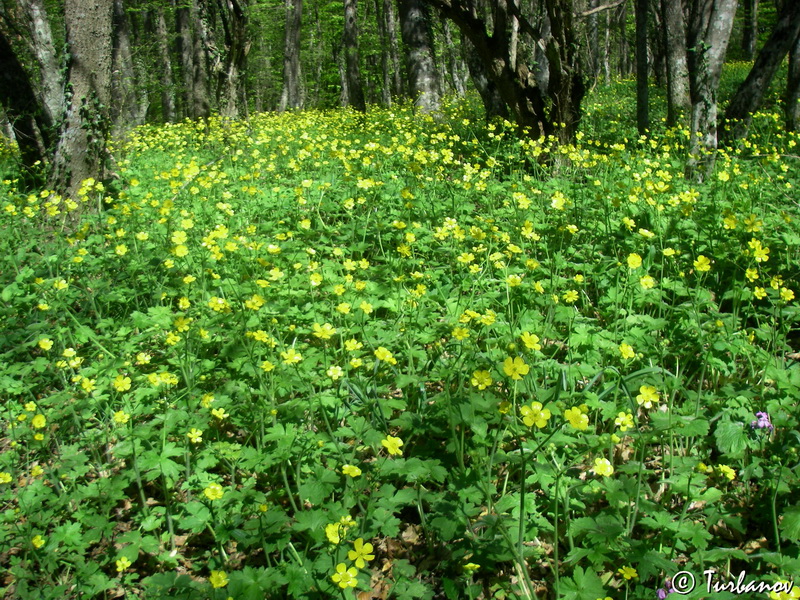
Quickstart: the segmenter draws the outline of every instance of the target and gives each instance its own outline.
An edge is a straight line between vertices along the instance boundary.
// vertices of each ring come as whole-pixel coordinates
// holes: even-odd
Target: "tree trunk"
[[[742,45],[742,49],[749,60],[751,60],[755,57],[758,34],[758,0],[743,0],[744,15]]]
[[[599,42],[598,13],[593,13],[588,18],[587,26],[588,46],[588,59],[592,87],[596,84],[599,76],[599,59],[600,55]],[[599,0],[589,0],[589,9],[596,9],[599,5]]]
[[[246,65],[246,61],[250,46],[247,36],[247,16],[246,11],[249,0],[219,0],[219,12],[223,26],[225,53],[224,64],[219,74],[219,81],[218,90],[220,110],[222,115],[231,118],[239,118],[240,111],[246,113],[246,97],[242,80]]]
[[[344,30],[343,39],[345,70],[345,75],[347,82],[347,105],[361,112],[366,112],[366,105],[360,71],[360,63],[358,46],[357,0],[344,0]]]
[[[649,0],[636,0],[635,14],[636,30],[636,95],[637,117],[637,127],[639,135],[645,135],[649,129],[649,115],[648,46],[647,26],[648,22]]]
[[[111,93],[114,101],[111,107],[111,117],[114,136],[119,135],[124,129],[144,123],[147,107],[147,103],[137,80],[131,49],[130,26],[128,15],[123,5],[123,0],[113,0],[112,36],[112,62]]]
[[[619,7],[618,14],[619,42],[619,75],[622,77],[628,77],[630,70],[629,41],[627,35],[627,2],[625,2]]]
[[[159,6],[154,9],[153,17],[155,34],[157,39],[158,55],[161,70],[160,77],[160,93],[161,99],[162,117],[165,122],[173,122],[175,118],[174,89],[172,75],[172,65],[169,50],[167,43],[167,28],[163,8]]]
[[[64,81],[59,60],[56,52],[49,20],[45,8],[43,0],[17,0],[18,4],[27,17],[31,40],[30,49],[37,61],[41,78],[41,95],[44,107],[50,122],[56,125],[60,122],[65,109],[64,88]]]
[[[389,66],[389,53],[388,38],[386,28],[386,21],[382,5],[378,0],[373,0],[380,43],[381,94],[381,101],[382,105],[388,107],[392,105],[391,76]]]
[[[787,82],[786,101],[786,126],[788,131],[800,131],[800,36],[798,36],[790,50]]]
[[[449,63],[449,69],[451,73],[453,88],[458,96],[463,96],[466,92],[466,81],[468,74],[467,68],[459,53],[456,48],[453,38],[449,21],[445,19],[442,23],[445,45],[445,50],[447,54],[447,59]]]
[[[738,0],[693,0],[688,36],[689,56],[690,92],[692,103],[692,111],[690,141],[690,155],[686,170],[687,177],[702,181],[713,169],[717,144],[717,93],[723,63],[732,28]]]
[[[759,53],[753,66],[746,79],[739,87],[733,97],[725,113],[726,126],[722,133],[727,140],[743,137],[746,133],[754,113],[759,107],[776,71],[800,35],[800,2],[787,2],[769,38]]]
[[[396,17],[394,9],[394,4],[393,0],[383,0],[383,12],[389,47],[390,66],[392,71],[392,96],[399,97],[404,96],[404,87],[400,65],[399,52],[399,45],[397,33]]]
[[[70,96],[65,118],[56,147],[50,186],[72,197],[76,195],[83,181],[90,178],[104,180],[107,158],[107,144],[109,118],[111,70],[113,0],[65,0],[64,18],[69,59],[67,70],[67,86]]]
[[[689,91],[689,78],[687,56],[687,43],[685,21],[681,0],[662,0],[661,4],[665,38],[666,54],[667,88],[667,124],[671,127],[679,123],[681,113],[688,113],[691,106]]]
[[[419,0],[398,0],[402,37],[406,51],[406,60],[410,91],[416,105],[422,112],[427,113],[438,111],[440,98],[440,89],[433,58],[430,19],[426,4]]]
[[[195,117],[193,108],[194,102],[194,78],[195,74],[194,57],[194,39],[192,31],[192,12],[191,7],[183,5],[176,8],[176,23],[177,35],[176,40],[177,52],[180,60],[182,89],[181,113],[183,117]]]
[[[574,33],[572,5],[571,0],[544,0],[553,36],[547,43],[546,52],[549,63],[549,84],[548,95],[552,101],[552,108],[549,118],[550,124],[558,127],[558,138],[561,143],[571,143],[574,139],[581,116],[580,105],[586,90],[582,77],[577,68],[577,45]]]
[[[209,118],[211,110],[210,103],[209,72],[208,59],[209,53],[208,48],[212,46],[205,22],[205,0],[193,0],[191,16],[193,31],[191,38],[192,65],[193,71],[191,79],[192,84],[190,100],[191,114],[193,118]]]
[[[288,109],[299,109],[303,107],[302,86],[302,79],[300,59],[300,41],[302,10],[302,0],[285,0],[286,16],[284,54],[283,88],[278,110],[282,112]]]
[[[49,118],[38,101],[29,77],[13,50],[4,32],[0,30],[0,103],[4,107],[20,151],[23,165],[27,174],[25,178],[29,184],[34,183],[37,162],[44,166],[47,162],[47,145],[50,128]]]
[[[603,65],[604,79],[607,85],[611,83],[611,43],[610,36],[612,28],[612,15],[611,11],[607,11],[606,18],[606,25],[603,56]]]

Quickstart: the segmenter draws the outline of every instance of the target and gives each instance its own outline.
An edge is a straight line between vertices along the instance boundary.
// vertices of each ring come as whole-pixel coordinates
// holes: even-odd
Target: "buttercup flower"
[[[381,441],[382,446],[385,447],[390,455],[402,455],[402,451],[400,448],[403,444],[402,439],[388,435],[385,439]]]
[[[358,570],[354,567],[347,568],[346,563],[339,563],[336,567],[336,573],[331,576],[331,579],[342,589],[346,589],[349,587],[355,588],[358,582],[357,579]]]
[[[507,357],[503,364],[503,369],[505,374],[515,380],[521,380],[529,371],[529,367],[520,356],[515,358]]]
[[[630,566],[625,566],[620,568],[617,572],[627,580],[629,580],[638,577],[637,570]]]
[[[492,379],[489,371],[485,370],[477,370],[473,372],[471,380],[471,384],[481,390],[485,389],[492,384]]]
[[[115,561],[116,567],[117,572],[121,573],[128,569],[132,564],[128,558],[123,556]]]
[[[540,402],[533,402],[530,406],[525,405],[520,408],[520,414],[522,415],[523,423],[528,427],[536,426],[538,428],[544,428],[551,417],[551,413],[549,409],[545,409]]]
[[[212,570],[210,575],[209,580],[213,588],[221,588],[227,586],[229,582],[228,575],[224,571],[220,571]]]
[[[208,500],[212,501],[220,499],[223,497],[224,491],[221,485],[217,483],[210,483],[204,490],[204,494]]]
[[[354,562],[357,568],[364,568],[366,563],[374,559],[376,557],[372,554],[373,550],[373,546],[369,543],[364,543],[363,538],[357,538],[354,543],[354,549],[348,552],[348,559]]]
[[[564,416],[573,428],[583,431],[588,428],[589,421],[588,416],[581,411],[579,407],[574,407],[565,411]]]
[[[360,468],[356,466],[352,465],[344,465],[342,468],[342,473],[349,476],[353,478],[360,476],[362,472]]]
[[[608,459],[604,458],[596,458],[594,462],[594,466],[592,470],[598,475],[605,477],[611,476],[614,472],[614,467]]]

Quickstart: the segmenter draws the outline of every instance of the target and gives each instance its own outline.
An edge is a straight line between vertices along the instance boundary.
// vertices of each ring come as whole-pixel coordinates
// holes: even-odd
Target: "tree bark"
[[[392,89],[391,94],[395,97],[400,97],[404,95],[404,87],[400,65],[399,52],[399,45],[397,33],[396,17],[393,0],[383,0],[383,13],[389,47],[389,52],[390,64],[392,72]]]
[[[776,71],[800,35],[800,2],[786,2],[768,41],[760,51],[752,68],[744,82],[740,85],[733,97],[725,113],[726,126],[723,130],[723,136],[727,139],[733,139],[745,136],[754,112],[759,108]]]
[[[800,36],[798,36],[790,50],[787,82],[786,101],[786,126],[788,131],[800,131]]]
[[[84,180],[91,178],[101,180],[105,178],[109,116],[111,71],[113,0],[65,0],[64,18],[69,59],[67,70],[67,87],[70,98],[65,118],[56,146],[49,186],[74,198]]]
[[[636,95],[637,117],[637,127],[639,135],[645,135],[649,129],[649,99],[648,38],[647,33],[649,4],[649,0],[636,0],[635,16],[636,30]]]
[[[344,0],[344,31],[343,38],[345,75],[347,82],[347,89],[346,104],[361,112],[366,112],[366,105],[361,77],[358,45],[357,0]]]
[[[30,49],[38,64],[41,77],[41,95],[44,108],[51,123],[58,124],[62,117],[65,109],[64,90],[64,78],[61,72],[60,63],[56,52],[49,20],[42,0],[17,0],[19,6],[27,17],[29,30],[31,35]]]
[[[303,92],[300,56],[300,40],[302,13],[302,0],[286,0],[285,4],[286,12],[284,55],[283,88],[278,110],[282,112],[288,109],[300,109],[303,105],[302,90]]]
[[[758,36],[758,0],[743,0],[743,10],[744,8],[742,47],[746,57],[751,60],[755,57],[756,51],[756,47]]]
[[[195,74],[194,57],[194,40],[192,32],[192,11],[190,6],[183,5],[176,8],[176,23],[177,35],[176,40],[177,52],[180,60],[182,89],[181,115],[185,117],[195,117],[193,108],[194,102],[194,78]]]
[[[112,64],[111,91],[114,101],[111,107],[111,119],[115,137],[120,134],[124,129],[144,123],[147,107],[147,102],[136,73],[131,48],[131,40],[130,25],[128,15],[123,5],[123,0],[113,0],[112,35]]]
[[[422,112],[427,113],[438,111],[440,99],[440,88],[433,57],[430,18],[426,5],[420,0],[398,0],[402,37],[406,51],[406,61],[410,91],[415,104]]]
[[[191,63],[193,70],[191,80],[192,84],[190,100],[191,113],[192,117],[204,119],[209,117],[211,112],[209,78],[209,49],[212,45],[205,23],[206,11],[205,0],[192,0],[191,16],[193,31],[190,38],[192,58]]]
[[[0,30],[0,103],[4,107],[20,151],[23,165],[27,174],[28,183],[33,183],[37,161],[43,166],[47,163],[47,144],[50,127],[49,118],[38,101],[29,77],[12,48],[4,32]]]
[[[691,104],[689,92],[689,76],[688,69],[686,28],[682,4],[681,0],[662,0],[661,4],[664,27],[666,54],[667,88],[667,125],[671,127],[676,125],[679,121],[682,113],[688,114]]]
[[[237,118],[241,112],[246,112],[246,96],[242,80],[243,74],[246,68],[246,61],[250,46],[247,36],[247,10],[248,0],[219,0],[219,7],[224,36],[225,56],[224,64],[219,74],[218,94],[221,115],[231,118]]]
[[[447,54],[447,58],[452,79],[453,88],[458,96],[463,96],[466,92],[466,81],[468,74],[467,68],[457,49],[453,39],[449,20],[444,19],[442,23],[445,46],[445,51]]]
[[[167,27],[163,9],[160,5],[153,9],[151,16],[154,23],[154,29],[157,40],[157,44],[158,56],[160,64],[160,90],[162,117],[165,122],[173,122],[175,118],[174,90],[172,74],[172,63],[167,42]]]
[[[692,111],[690,141],[690,156],[686,170],[687,177],[702,181],[713,169],[718,140],[717,135],[717,94],[723,62],[729,41],[738,0],[693,0],[690,23],[688,30],[690,92],[692,103]]]

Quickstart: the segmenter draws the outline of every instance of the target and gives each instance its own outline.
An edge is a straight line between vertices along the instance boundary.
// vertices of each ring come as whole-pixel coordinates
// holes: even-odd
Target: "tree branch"
[[[575,18],[584,18],[600,12],[614,8],[623,4],[627,1],[625,0],[617,0],[608,4],[596,7],[580,13],[576,13]]]

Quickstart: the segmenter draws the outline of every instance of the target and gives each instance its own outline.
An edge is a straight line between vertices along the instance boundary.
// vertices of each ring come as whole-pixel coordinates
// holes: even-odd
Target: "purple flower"
[[[751,427],[754,429],[765,429],[773,430],[774,428],[770,420],[768,413],[759,411],[756,414],[757,419],[751,422]]]
[[[671,579],[667,577],[664,588],[658,589],[656,593],[658,600],[666,600],[667,596],[675,591],[672,585]]]

